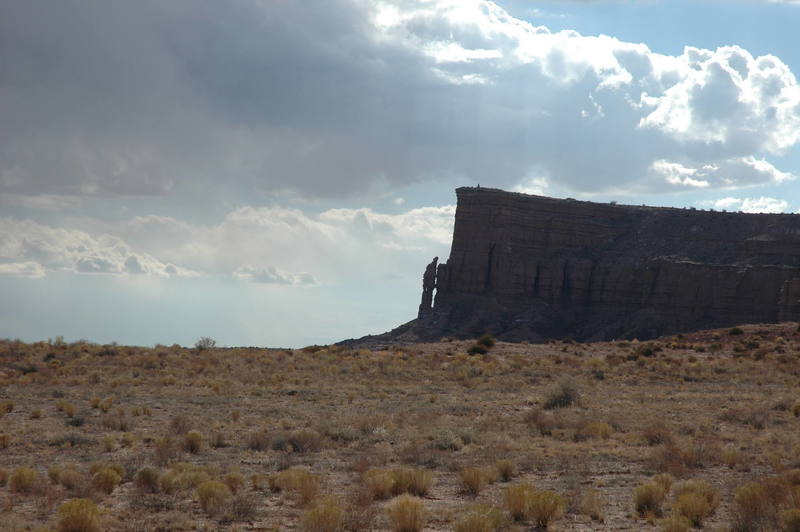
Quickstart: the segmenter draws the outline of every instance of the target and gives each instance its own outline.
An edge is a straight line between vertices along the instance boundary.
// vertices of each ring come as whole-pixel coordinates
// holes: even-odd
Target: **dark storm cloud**
[[[755,85],[730,72],[753,67],[783,95],[798,92],[792,74],[743,54],[667,57],[612,39],[592,39],[573,33],[554,34],[513,19],[491,2],[453,4],[398,1],[388,17],[380,4],[359,0],[279,0],[215,2],[209,0],[63,1],[47,3],[7,0],[0,5],[0,191],[9,195],[125,195],[166,194],[181,181],[293,190],[307,196],[355,193],[378,181],[399,184],[448,176],[507,187],[531,176],[543,176],[579,191],[627,188],[654,189],[702,182],[660,175],[653,165],[690,174],[707,166],[761,169],[733,181],[725,176],[705,180],[708,186],[745,184],[775,180],[772,166],[740,163],[742,158],[792,147],[799,113],[786,98],[755,91]],[[744,101],[753,102],[733,123],[724,113]],[[715,83],[699,82],[698,71]]]

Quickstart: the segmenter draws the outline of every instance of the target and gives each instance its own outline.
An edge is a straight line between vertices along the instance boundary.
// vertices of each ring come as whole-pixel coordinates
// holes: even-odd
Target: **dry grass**
[[[58,532],[100,532],[101,528],[100,517],[100,511],[93,501],[86,499],[72,499],[60,505],[58,509],[59,518],[57,528]]]
[[[409,495],[401,495],[395,499],[388,505],[387,510],[393,532],[418,532],[422,530],[425,525],[428,513],[422,500],[417,497]]]
[[[198,485],[195,492],[201,507],[206,514],[215,515],[221,512],[230,499],[232,494],[229,488],[222,482],[211,480],[207,480]]]
[[[545,524],[556,530],[685,530],[695,524],[707,530],[794,530],[800,500],[800,433],[797,429],[800,335],[796,324],[741,326],[742,334],[728,334],[730,328],[640,342],[516,344],[497,342],[484,354],[467,355],[475,339],[358,350],[332,346],[303,349],[207,348],[103,346],[85,343],[0,341],[0,523],[11,530],[59,529],[59,505],[72,499],[93,499],[102,517],[102,531],[296,529],[313,527],[303,516],[326,513],[320,507],[334,495],[343,515],[342,529],[366,532],[393,529],[393,518],[388,509],[404,496],[416,496],[427,514],[425,532],[525,529]],[[651,486],[637,497],[636,487]]]

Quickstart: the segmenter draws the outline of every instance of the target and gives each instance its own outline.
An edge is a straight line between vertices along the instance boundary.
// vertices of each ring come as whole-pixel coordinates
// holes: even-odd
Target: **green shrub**
[[[427,518],[427,512],[421,499],[417,497],[405,494],[399,496],[387,506],[387,511],[393,532],[418,532],[422,530],[425,525]]]
[[[96,505],[89,499],[71,499],[60,505],[58,511],[59,515],[58,532],[100,532],[101,528],[100,523],[100,511]]]
[[[224,483],[213,480],[207,480],[199,485],[196,489],[196,496],[204,512],[209,515],[214,515],[220,512],[231,497],[231,491]]]

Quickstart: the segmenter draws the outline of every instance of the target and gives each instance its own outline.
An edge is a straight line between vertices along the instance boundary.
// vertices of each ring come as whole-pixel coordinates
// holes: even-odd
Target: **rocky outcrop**
[[[486,332],[510,341],[571,337],[580,340],[605,340],[617,338],[650,338],[665,334],[740,324],[800,320],[800,216],[788,214],[750,214],[609,204],[541,197],[482,188],[459,188],[452,249],[446,263],[431,262],[426,271],[419,318],[379,338],[404,341],[435,340],[445,336],[472,337]],[[435,287],[434,305],[430,307],[430,295]]]
[[[427,266],[423,276],[423,289],[420,306],[418,312],[418,318],[422,318],[431,313],[433,303],[434,291],[436,289],[437,269],[438,257],[434,257],[431,263]]]

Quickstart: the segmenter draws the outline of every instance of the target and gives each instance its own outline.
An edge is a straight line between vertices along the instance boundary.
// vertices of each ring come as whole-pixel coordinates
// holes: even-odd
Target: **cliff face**
[[[451,255],[445,263],[428,265],[418,319],[388,334],[396,339],[437,340],[444,336],[470,337],[488,332],[502,339],[539,341],[549,338],[569,337],[585,341],[634,337],[642,339],[683,331],[751,323],[800,321],[800,216],[785,214],[750,214],[711,212],[681,209],[627,206],[548,198],[481,188],[459,188]]]

